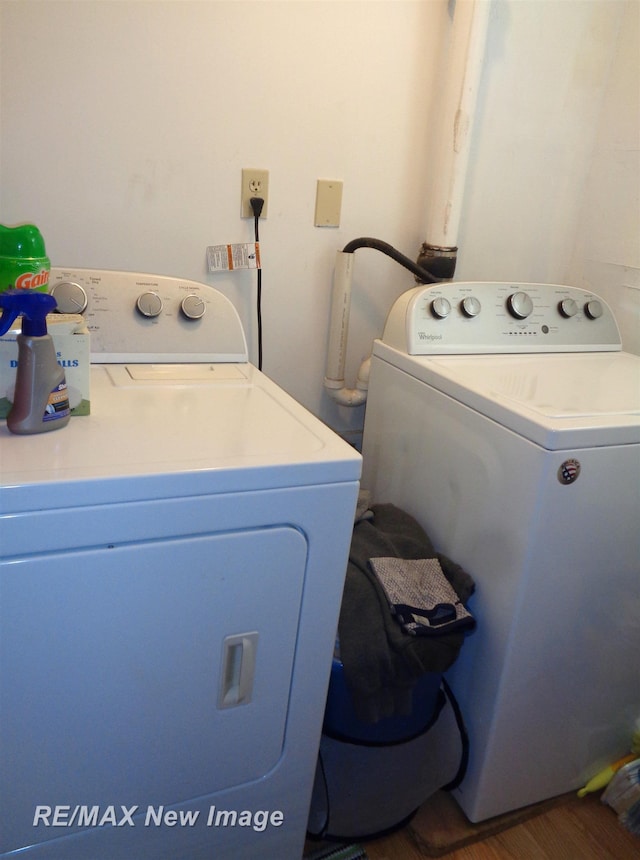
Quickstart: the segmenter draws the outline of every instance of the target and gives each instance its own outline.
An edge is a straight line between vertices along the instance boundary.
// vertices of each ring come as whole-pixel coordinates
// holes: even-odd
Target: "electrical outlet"
[[[260,218],[264,219],[267,215],[268,197],[269,174],[268,170],[245,168],[242,171],[241,196],[241,218],[253,218],[254,216],[250,201],[252,197],[259,197],[263,199],[264,203]]]

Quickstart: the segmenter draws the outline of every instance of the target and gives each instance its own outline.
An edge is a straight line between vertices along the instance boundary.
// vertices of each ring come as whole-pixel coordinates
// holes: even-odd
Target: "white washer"
[[[377,502],[393,502],[418,518],[439,549],[466,568],[478,584],[470,605],[478,623],[448,677],[461,705],[471,738],[469,770],[456,796],[471,821],[482,820],[577,788],[600,769],[628,752],[635,721],[640,715],[640,357],[622,352],[617,327],[609,308],[592,293],[564,286],[453,282],[410,290],[394,304],[381,341],[375,342],[363,445],[363,484]]]
[[[53,269],[52,284],[65,310],[82,307],[92,336],[91,415],[74,417],[66,428],[33,436],[13,436],[0,424],[1,465],[0,550],[0,856],[68,860],[131,858],[300,859],[302,850],[360,474],[360,455],[248,363],[242,326],[230,302],[212,287],[178,279],[117,272]]]

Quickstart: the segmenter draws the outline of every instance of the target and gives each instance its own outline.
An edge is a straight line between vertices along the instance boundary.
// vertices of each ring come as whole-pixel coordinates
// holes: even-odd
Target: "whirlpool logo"
[[[433,334],[422,331],[418,331],[418,336],[419,340],[424,341],[430,341],[428,342],[439,341],[443,339],[442,334]]]

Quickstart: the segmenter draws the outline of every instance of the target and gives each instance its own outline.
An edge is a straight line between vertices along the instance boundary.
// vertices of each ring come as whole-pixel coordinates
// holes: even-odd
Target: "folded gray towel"
[[[476,621],[463,605],[455,591],[444,575],[440,562],[437,558],[419,559],[401,559],[394,557],[381,557],[368,560],[381,583],[393,614],[404,630],[411,635],[439,635],[448,630],[472,630]]]
[[[435,558],[439,561],[444,575],[464,604],[475,590],[473,580],[460,566],[436,551],[422,528],[409,514],[390,504],[375,504],[370,507],[374,518],[360,520],[354,527],[339,623],[339,645],[344,674],[358,718],[371,723],[387,717],[411,713],[413,688],[420,677],[429,672],[442,673],[455,661],[464,640],[464,630],[446,628],[436,636],[411,636],[406,634],[392,613],[381,583],[369,564],[370,558],[393,557],[404,559]]]

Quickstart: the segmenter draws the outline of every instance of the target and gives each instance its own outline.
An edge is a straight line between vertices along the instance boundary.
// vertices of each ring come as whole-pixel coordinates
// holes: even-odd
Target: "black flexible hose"
[[[371,248],[379,251],[385,254],[411,272],[424,283],[437,283],[441,280],[398,251],[397,249],[385,242],[372,238],[363,237],[350,241],[343,249],[343,253],[352,253],[359,248]]]

